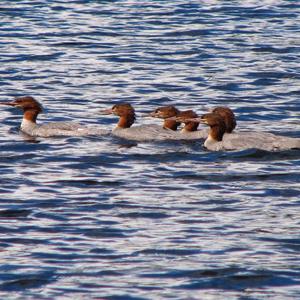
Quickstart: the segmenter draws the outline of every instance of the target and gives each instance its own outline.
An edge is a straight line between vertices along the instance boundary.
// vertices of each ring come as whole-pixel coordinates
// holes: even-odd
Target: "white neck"
[[[37,124],[31,121],[24,118],[23,117],[21,124],[21,130],[25,131],[25,132],[34,128],[38,125]]]
[[[210,135],[209,134],[206,140],[205,139],[204,145],[208,150],[217,151],[223,150],[224,146],[222,141],[218,141],[215,139]]]
[[[112,130],[114,131],[127,129],[119,126],[117,124],[114,129]]]
[[[207,138],[204,143],[204,146],[208,148],[209,148],[209,146],[213,145],[219,142],[217,141],[209,134]]]

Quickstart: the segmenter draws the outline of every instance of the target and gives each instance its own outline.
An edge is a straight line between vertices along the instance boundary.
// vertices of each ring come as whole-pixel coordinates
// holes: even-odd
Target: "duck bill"
[[[200,118],[199,121],[200,119],[199,123],[206,124],[207,124],[207,119],[205,118]]]
[[[201,119],[199,118],[188,118],[178,117],[174,116],[174,117],[167,118],[167,120],[171,120],[183,123],[186,123],[190,122],[199,123],[201,122]]]
[[[189,118],[184,120],[186,121],[187,122],[202,123],[202,119],[200,118]]]
[[[169,121],[173,121],[182,122],[182,120],[181,120],[175,116],[171,117],[170,117],[165,120]]]
[[[148,114],[149,117],[158,118],[160,118],[158,114],[156,112],[152,112]]]
[[[113,114],[113,110],[111,109],[104,109],[106,110],[101,110],[99,113],[102,115],[108,115]]]
[[[140,117],[147,118],[147,117],[151,117],[153,116],[149,113],[144,113],[140,114]]]
[[[0,105],[10,106],[14,106],[13,107],[17,106],[17,103],[13,101],[11,102],[0,102]]]

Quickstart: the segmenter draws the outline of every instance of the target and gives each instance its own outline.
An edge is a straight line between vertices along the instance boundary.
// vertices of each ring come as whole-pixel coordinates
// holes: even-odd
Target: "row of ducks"
[[[104,115],[111,114],[118,116],[119,120],[116,127],[111,131],[106,129],[98,128],[98,126],[84,125],[72,122],[55,122],[39,125],[36,122],[38,114],[43,110],[41,104],[31,96],[17,98],[11,102],[0,102],[0,104],[15,107],[20,107],[23,111],[23,117],[21,125],[21,130],[30,136],[37,137],[70,136],[105,135],[112,134],[124,138],[137,141],[158,140],[180,140],[201,139],[205,139],[204,146],[209,150],[215,151],[226,150],[242,150],[252,148],[260,149],[269,151],[286,150],[295,148],[300,149],[300,138],[292,138],[275,135],[271,133],[246,131],[240,132],[235,132],[236,122],[235,116],[231,109],[227,107],[217,107],[208,113],[204,114],[200,117],[192,110],[181,111],[173,106],[163,106],[146,115],[148,116],[163,119],[163,126],[153,125],[142,125],[130,127],[134,124],[136,117],[135,110],[130,104],[124,103],[115,105],[111,108],[100,112]],[[207,124],[210,129],[198,129],[199,123]],[[179,132],[177,129],[183,123],[183,127]]]

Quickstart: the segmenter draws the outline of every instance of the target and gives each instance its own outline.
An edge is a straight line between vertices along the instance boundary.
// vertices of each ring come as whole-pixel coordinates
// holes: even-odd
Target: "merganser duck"
[[[22,132],[34,137],[42,137],[65,136],[74,136],[97,135],[102,135],[109,134],[111,131],[100,129],[90,128],[87,126],[72,122],[53,122],[41,125],[37,125],[36,121],[39,113],[43,111],[42,105],[36,100],[30,96],[23,96],[25,97],[20,97],[11,102],[0,102],[1,105],[4,105],[21,108],[23,111],[23,117],[20,128]]]
[[[208,134],[208,130],[204,129],[205,130],[197,130],[199,122],[188,121],[185,119],[192,118],[197,118],[198,116],[193,110],[181,111],[173,106],[165,106],[157,108],[154,112],[149,113],[151,117],[164,119],[163,127],[170,129],[175,131],[181,123],[184,123],[184,127],[182,128],[180,132],[175,139],[193,139],[206,138]]]
[[[136,119],[135,111],[131,104],[127,103],[121,103],[113,106],[112,108],[101,111],[100,113],[104,115],[112,114],[120,117],[116,127],[112,130],[112,134],[119,137],[131,140],[138,141],[163,140],[174,139],[175,136],[173,131],[167,128],[166,129],[160,126],[156,125],[142,125],[131,127],[134,123]]]
[[[269,151],[274,151],[287,150],[295,148],[300,148],[300,138],[291,138],[282,136],[278,136],[271,133],[248,132],[230,133],[226,133],[226,126],[225,122],[219,114],[213,113],[204,114],[200,119],[202,123],[206,124],[210,127],[208,137],[205,141],[204,146],[209,150],[215,151],[228,150],[242,150],[254,148]]]
[[[163,127],[163,128],[170,129],[174,131],[176,131],[178,127],[180,124],[181,123],[174,120],[169,119],[176,116],[181,112],[177,109],[177,108],[171,105],[167,106],[159,107],[149,114],[149,115],[154,118],[159,118],[164,120]]]
[[[217,107],[209,111],[212,113],[218,114],[223,120],[226,126],[226,133],[231,133],[234,129],[236,126],[236,120],[235,116],[233,112],[230,108],[226,107]],[[192,118],[187,115],[183,114],[178,114],[177,117],[171,118],[171,120],[175,120],[179,122],[186,123],[186,122],[201,123],[202,121],[201,117],[195,116],[197,117],[192,117]],[[208,131],[205,137],[206,138],[208,133]]]
[[[177,114],[177,116],[169,118],[168,120],[170,121],[174,121],[185,124],[184,125],[184,126],[179,133],[180,133],[180,139],[206,139],[208,135],[208,130],[206,129],[197,130],[200,122],[198,120],[198,115],[192,110],[188,110],[186,111],[182,111]],[[192,120],[194,120],[195,118],[196,122]]]

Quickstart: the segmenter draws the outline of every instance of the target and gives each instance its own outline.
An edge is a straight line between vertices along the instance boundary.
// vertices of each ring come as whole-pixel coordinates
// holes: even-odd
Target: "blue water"
[[[1,110],[0,145],[0,236],[0,299],[295,299],[300,299],[300,152],[295,150],[278,153],[249,150],[240,152],[216,153],[204,151],[201,142],[164,142],[134,143],[110,137],[29,139],[18,132],[22,112],[2,106]],[[98,112],[122,101],[130,102],[138,112],[138,123],[161,124],[157,119],[143,119],[141,115],[163,105],[174,104],[180,109],[193,109],[200,114],[217,105],[231,106],[237,116],[239,129],[265,131],[300,138],[299,114],[300,44],[300,6],[298,1],[185,1],[181,0],[165,1],[28,1],[0,1],[0,101],[12,100],[16,96],[31,95],[41,102],[47,111],[38,118],[40,122],[62,120],[77,121],[113,129],[116,119],[100,116]]]

